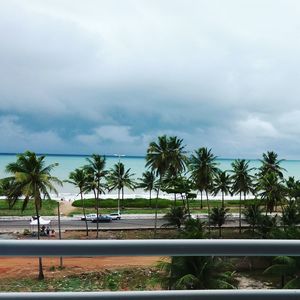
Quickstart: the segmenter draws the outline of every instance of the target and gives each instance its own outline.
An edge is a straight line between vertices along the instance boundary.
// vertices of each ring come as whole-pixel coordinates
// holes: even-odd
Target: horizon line
[[[51,156],[56,157],[54,156],[60,157],[64,156],[71,157],[88,157],[92,156],[93,152],[92,154],[82,154],[62,153],[37,153],[35,154],[41,156],[39,155]],[[133,158],[144,158],[147,156],[145,155],[136,155],[118,154],[100,154],[101,156],[108,157],[113,157],[118,158],[118,156],[122,157]],[[242,157],[237,158],[221,157],[217,157],[217,160],[229,160],[244,159],[252,161],[255,160],[260,160],[260,158],[240,158]],[[18,155],[23,153],[21,152],[0,152],[0,156],[3,155]],[[293,161],[299,161],[300,159],[283,159],[284,162],[284,160]]]

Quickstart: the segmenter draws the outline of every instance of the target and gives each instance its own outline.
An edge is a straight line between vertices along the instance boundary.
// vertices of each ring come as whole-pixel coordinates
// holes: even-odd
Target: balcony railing
[[[104,240],[89,241],[83,240],[67,240],[61,241],[33,240],[4,240],[0,242],[0,256],[35,256],[39,257],[46,256],[74,256],[78,257],[101,256],[210,256],[214,255],[219,256],[276,256],[280,255],[293,256],[300,256],[300,241],[296,240]],[[257,300],[262,299],[290,299],[300,300],[300,290],[200,290],[196,291],[161,291],[127,292],[94,292],[76,293],[62,292],[50,293],[0,293],[0,299],[90,299],[113,300],[153,299],[158,300],[162,299],[189,300],[200,300],[204,299],[211,300],[253,299]]]

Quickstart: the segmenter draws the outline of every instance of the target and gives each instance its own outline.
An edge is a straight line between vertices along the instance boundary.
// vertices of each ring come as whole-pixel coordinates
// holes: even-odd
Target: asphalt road
[[[150,228],[154,228],[154,219],[122,219],[120,220],[114,220],[108,223],[99,223],[99,228],[106,229],[127,229]],[[26,220],[0,220],[0,232],[15,231],[22,231],[25,229],[31,229],[34,227],[30,225],[30,219]],[[61,230],[76,230],[85,229],[85,222],[78,220],[61,220]],[[52,219],[51,224],[51,228],[57,231],[58,229],[58,222]],[[91,229],[96,229],[97,225],[98,224],[88,221],[88,227]],[[162,225],[167,222],[164,220],[158,219],[158,228]]]
[[[114,220],[108,223],[99,223],[99,229],[110,229],[114,230],[119,229],[137,229],[154,228],[154,219],[140,219],[128,219]],[[14,232],[18,231],[21,232],[25,229],[33,230],[33,226],[30,226],[30,221],[28,217],[28,220],[0,220],[0,232]],[[61,230],[85,230],[85,222],[83,221],[69,219],[71,220],[61,220]],[[238,220],[231,220],[227,221],[224,227],[238,227]],[[52,219],[51,224],[51,228],[57,231],[58,229],[58,222]],[[98,224],[88,221],[88,225],[90,229],[96,229],[97,225]],[[157,224],[158,228],[165,224],[167,220],[159,219]],[[248,226],[243,221],[241,226]]]

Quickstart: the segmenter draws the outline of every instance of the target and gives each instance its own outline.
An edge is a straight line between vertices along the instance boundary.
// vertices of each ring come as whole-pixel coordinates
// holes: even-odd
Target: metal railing
[[[2,240],[0,243],[0,256],[74,256],[78,257],[99,256],[210,256],[214,255],[221,256],[276,256],[280,255],[293,256],[300,256],[300,241],[296,240],[103,240],[90,241],[82,240],[65,240],[61,241],[33,240]],[[219,300],[239,299],[243,300],[250,299],[277,299],[300,300],[300,290],[200,290],[198,291],[167,291],[121,292],[96,292],[74,293],[67,292],[47,293],[0,293],[0,299],[80,299],[123,300],[144,299],[163,300],[172,299],[179,300],[183,299],[191,300],[198,299]]]

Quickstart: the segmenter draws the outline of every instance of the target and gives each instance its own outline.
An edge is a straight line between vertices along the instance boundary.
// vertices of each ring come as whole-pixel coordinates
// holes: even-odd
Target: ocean
[[[88,156],[82,155],[46,155],[46,164],[57,163],[59,164],[53,171],[52,175],[57,177],[61,180],[67,180],[70,173],[72,171],[76,168],[86,165]],[[130,168],[132,173],[135,175],[132,177],[136,179],[142,176],[142,173],[145,172],[145,157],[137,156],[106,156],[106,169],[109,170],[116,163],[120,160],[124,164],[126,168]],[[285,177],[292,176],[296,179],[300,179],[300,160],[285,160],[280,164],[286,170]],[[5,172],[5,168],[8,163],[16,161],[16,154],[0,154],[0,178],[10,176]],[[73,198],[78,192],[74,186],[68,183],[64,183],[62,187],[57,187],[59,193],[59,197],[65,198],[69,197]],[[224,159],[220,158],[216,160],[221,170],[231,170],[231,164],[235,159]],[[260,161],[257,159],[249,159],[250,163],[250,167],[257,168],[261,165]],[[138,192],[140,195],[141,191]]]

